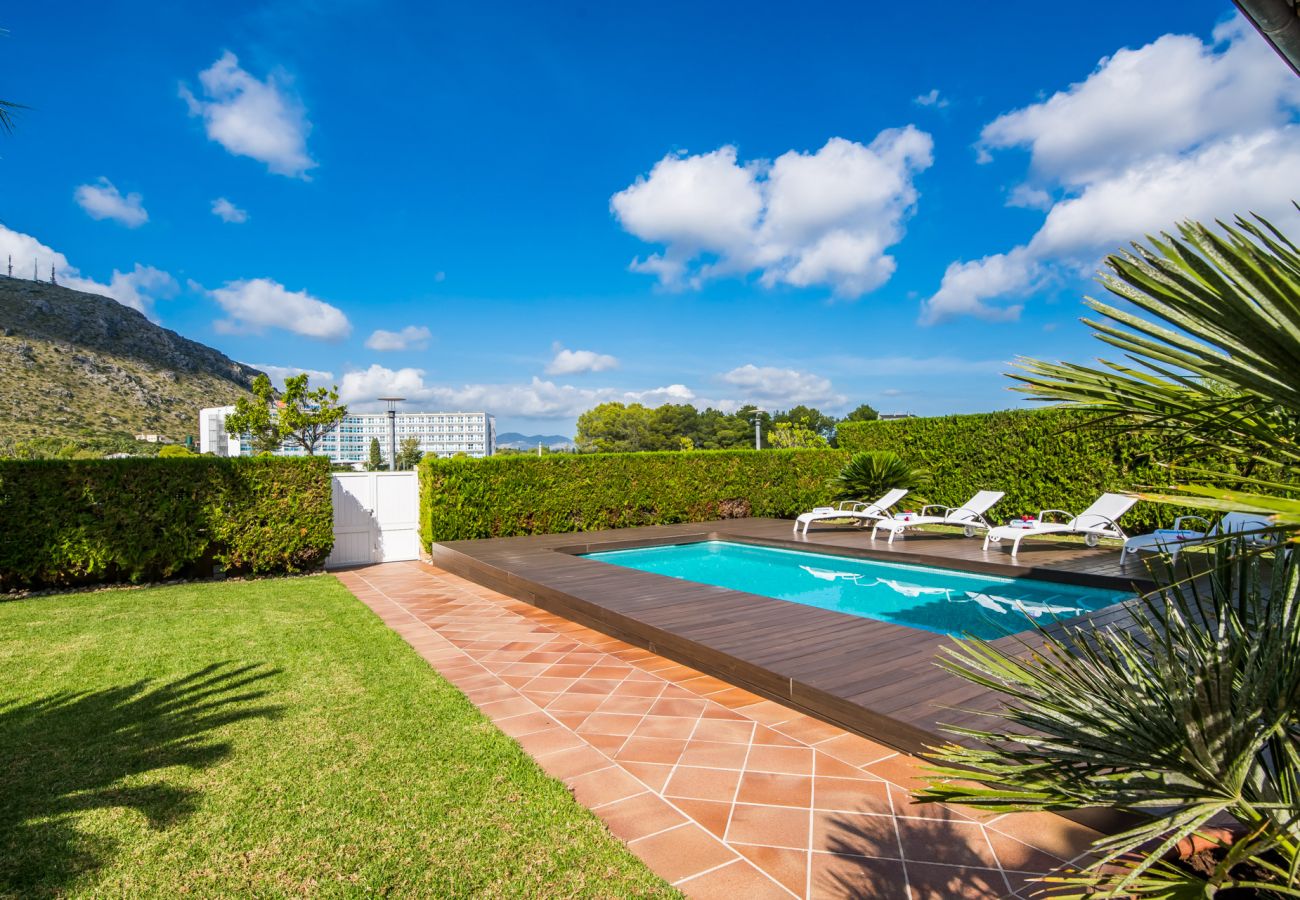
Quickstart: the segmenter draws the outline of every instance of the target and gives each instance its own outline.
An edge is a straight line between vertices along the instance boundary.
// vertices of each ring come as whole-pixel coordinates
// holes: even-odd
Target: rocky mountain
[[[258,370],[234,361],[218,351],[150,322],[144,315],[112,299],[47,283],[0,276],[0,442],[9,444],[35,437],[99,438],[151,433],[175,443],[197,432],[197,413],[201,407],[231,403],[247,391]]]
[[[576,446],[571,438],[560,435],[529,435],[513,432],[504,432],[497,435],[496,444],[498,448],[509,448],[525,450],[530,449],[536,449],[539,443],[550,449],[571,449]]]

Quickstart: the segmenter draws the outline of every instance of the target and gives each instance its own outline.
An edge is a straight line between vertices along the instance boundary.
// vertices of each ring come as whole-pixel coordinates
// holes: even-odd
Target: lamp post
[[[396,397],[382,397],[378,400],[387,403],[387,414],[389,426],[389,446],[390,450],[389,461],[389,471],[396,471],[396,456],[397,448],[395,423],[397,403],[401,402],[406,398]]]
[[[753,414],[753,422],[755,429],[755,450],[761,450],[761,434],[762,416],[765,411],[761,408],[755,408]]]

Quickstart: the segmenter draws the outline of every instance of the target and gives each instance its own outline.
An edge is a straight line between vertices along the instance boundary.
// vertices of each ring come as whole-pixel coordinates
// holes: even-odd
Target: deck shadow
[[[105,865],[117,846],[113,838],[78,828],[78,816],[89,811],[112,808],[129,809],[143,816],[151,828],[164,829],[188,816],[197,808],[201,792],[159,779],[146,784],[123,783],[142,775],[175,766],[202,770],[232,755],[232,743],[217,739],[212,732],[234,722],[278,716],[283,707],[261,703],[270,693],[264,682],[281,670],[222,662],[161,684],[149,679],[95,691],[54,693],[35,700],[0,705],[0,880],[0,895],[29,896],[60,895],[77,879]]]

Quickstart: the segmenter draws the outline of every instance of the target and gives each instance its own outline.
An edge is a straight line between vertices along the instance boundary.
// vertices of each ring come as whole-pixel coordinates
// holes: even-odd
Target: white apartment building
[[[395,418],[396,442],[399,448],[404,438],[417,437],[422,452],[449,458],[460,453],[473,457],[491,456],[495,450],[495,418],[485,412],[410,412],[398,411]],[[317,449],[318,455],[328,456],[333,462],[361,467],[367,462],[372,439],[377,439],[386,465],[389,461],[389,421],[387,412],[348,414],[332,433],[325,437]],[[233,406],[201,409],[199,418],[200,452],[229,457],[253,455],[247,438],[227,435],[224,418],[235,410]],[[282,446],[275,455],[301,456],[306,454],[300,447]]]

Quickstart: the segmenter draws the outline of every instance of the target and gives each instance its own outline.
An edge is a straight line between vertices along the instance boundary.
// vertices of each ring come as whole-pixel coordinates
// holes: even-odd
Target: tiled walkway
[[[394,563],[339,573],[341,581],[554,776],[560,779],[656,872],[693,898],[841,897],[886,898],[1026,897],[1036,888],[1028,879],[1058,867],[1084,850],[1096,833],[1050,814],[1018,814],[980,819],[952,807],[912,804],[907,788],[920,765],[916,760],[701,673],[421,563]]]

